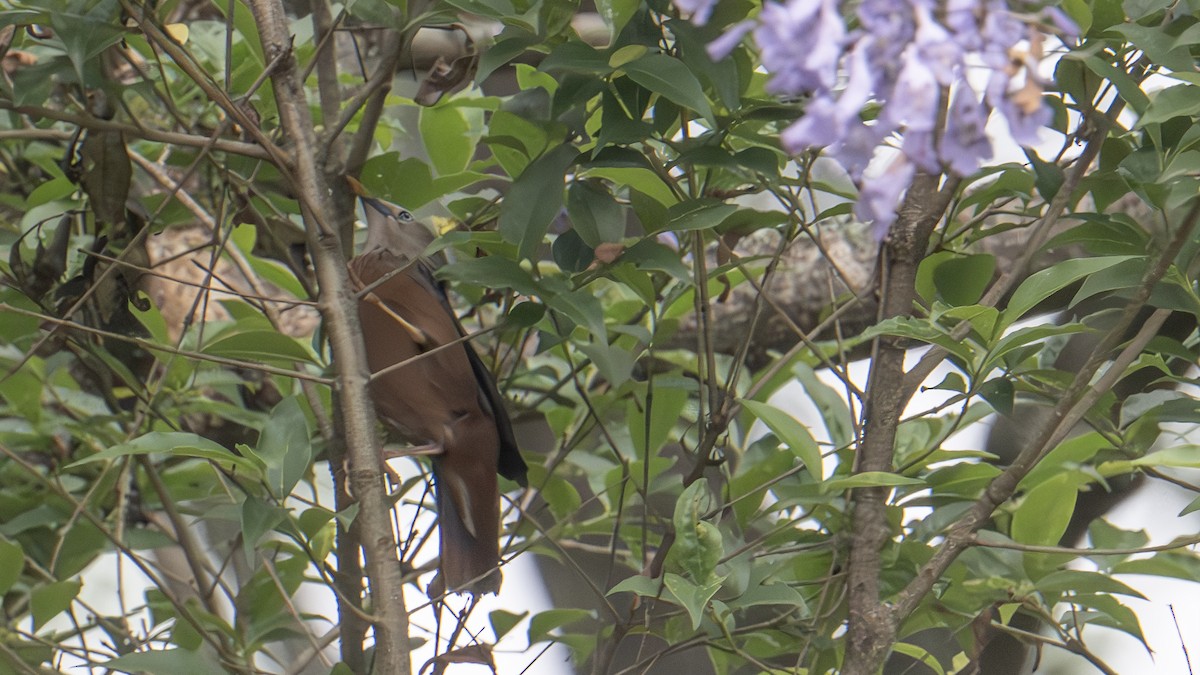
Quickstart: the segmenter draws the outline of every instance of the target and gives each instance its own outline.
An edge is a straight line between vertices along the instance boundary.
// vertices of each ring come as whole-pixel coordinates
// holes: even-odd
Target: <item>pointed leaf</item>
[[[52,583],[34,588],[31,593],[30,606],[34,630],[38,630],[54,617],[68,609],[80,591],[82,583],[76,580],[69,580]]]
[[[578,153],[571,145],[560,145],[542,155],[530,163],[512,184],[502,203],[498,229],[504,240],[517,245],[521,258],[532,258],[545,235],[551,222],[559,213],[563,205],[566,169],[576,160]]]
[[[823,480],[823,465],[820,450],[807,428],[790,415],[772,405],[757,401],[743,400],[742,405],[765,424],[769,429],[803,461],[807,470],[817,482]]]
[[[698,79],[681,61],[666,55],[657,53],[646,55],[622,66],[629,78],[649,90],[659,94],[679,105],[697,112],[711,123],[714,123],[713,113]]]

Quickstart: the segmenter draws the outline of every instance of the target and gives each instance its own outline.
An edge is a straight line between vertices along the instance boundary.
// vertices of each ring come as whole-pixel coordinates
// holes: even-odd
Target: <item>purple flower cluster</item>
[[[946,170],[966,177],[992,156],[991,143],[985,133],[985,122],[993,109],[1005,117],[1014,140],[1024,145],[1036,143],[1038,130],[1049,122],[1053,113],[1042,101],[1043,84],[1034,71],[1041,54],[1041,34],[1027,26],[1028,15],[1017,15],[1001,0],[862,0],[855,11],[859,26],[847,31],[838,0],[767,0],[757,18],[736,24],[708,46],[713,60],[725,57],[751,33],[769,76],[768,91],[785,96],[809,95],[804,115],[780,135],[784,148],[793,153],[822,148],[845,169],[860,188],[857,216],[874,222],[876,233],[883,237],[894,219],[896,206],[917,169],[931,174]],[[677,6],[699,24],[707,21],[717,0],[675,0]],[[982,64],[989,74],[982,97],[966,79],[967,62]],[[879,146],[899,133],[899,151],[871,165]],[[1047,17],[1067,34],[1075,30],[1069,19],[1051,7]],[[871,100],[880,107],[875,120],[863,120],[862,109]],[[946,117],[940,119],[944,95],[950,96]],[[1023,40],[1029,40],[1023,53],[1016,46]]]

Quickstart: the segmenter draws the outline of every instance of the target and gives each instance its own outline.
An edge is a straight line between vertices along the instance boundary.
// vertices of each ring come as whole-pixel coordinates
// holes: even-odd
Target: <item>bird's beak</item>
[[[363,205],[365,212],[370,222],[371,210],[387,218],[395,218],[395,213],[385,203],[375,198],[360,194],[359,199]]]

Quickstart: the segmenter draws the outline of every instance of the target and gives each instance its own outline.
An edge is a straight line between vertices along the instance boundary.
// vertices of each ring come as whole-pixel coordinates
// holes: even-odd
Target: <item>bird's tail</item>
[[[493,494],[472,494],[470,503],[473,513],[469,516],[478,536],[473,536],[450,492],[456,488],[447,483],[456,479],[454,468],[446,465],[442,458],[435,458],[433,464],[440,544],[440,569],[427,591],[432,599],[447,592],[466,592],[478,595],[498,592],[501,581],[501,574],[498,568],[499,557],[498,542],[498,491],[493,487]],[[496,486],[494,472],[490,477],[490,485]]]

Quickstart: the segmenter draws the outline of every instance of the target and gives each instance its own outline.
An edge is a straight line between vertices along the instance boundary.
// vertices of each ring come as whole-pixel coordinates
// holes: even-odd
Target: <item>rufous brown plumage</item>
[[[401,207],[363,196],[369,235],[363,252],[349,262],[350,279],[359,295],[358,306],[372,379],[370,389],[378,414],[385,424],[418,444],[408,452],[431,456],[440,531],[440,572],[429,589],[432,597],[446,590],[479,594],[497,591],[501,582],[498,567],[499,509],[498,473],[524,486],[526,467],[514,440],[512,427],[490,372],[466,340],[439,350],[465,335],[443,289],[420,254],[423,247],[412,215]]]

